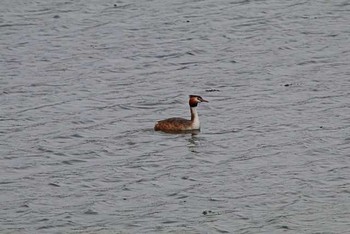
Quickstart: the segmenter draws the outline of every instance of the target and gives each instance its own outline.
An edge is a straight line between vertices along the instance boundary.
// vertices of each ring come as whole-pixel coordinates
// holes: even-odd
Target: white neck
[[[190,107],[191,114],[192,128],[195,129],[200,129],[200,123],[199,118],[196,107]]]

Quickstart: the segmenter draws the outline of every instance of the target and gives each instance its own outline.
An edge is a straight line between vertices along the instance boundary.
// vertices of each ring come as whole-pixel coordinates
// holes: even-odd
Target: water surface
[[[346,1],[164,1],[16,1],[4,0],[0,9],[0,105],[0,233],[346,233],[350,228],[350,173],[349,158],[350,146],[349,69],[350,53],[349,40],[350,4]],[[202,129],[200,134],[166,134],[153,131],[154,122],[161,119],[175,116],[189,117],[188,94],[199,94],[211,102],[198,106]]]

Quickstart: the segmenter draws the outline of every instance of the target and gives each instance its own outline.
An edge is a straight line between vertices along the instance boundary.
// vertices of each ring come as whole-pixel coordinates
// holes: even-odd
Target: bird
[[[156,131],[160,131],[172,133],[191,131],[199,131],[200,129],[200,123],[199,118],[196,107],[197,107],[198,103],[205,102],[209,103],[208,102],[208,101],[197,95],[189,95],[189,103],[191,115],[191,119],[190,120],[182,118],[177,117],[173,118],[169,118],[164,120],[158,121],[155,125],[154,130]]]

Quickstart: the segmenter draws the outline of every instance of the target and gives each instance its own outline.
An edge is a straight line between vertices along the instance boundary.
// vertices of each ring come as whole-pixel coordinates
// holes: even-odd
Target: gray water
[[[0,218],[0,233],[350,233],[350,33],[350,3],[346,0],[285,1],[219,0],[81,1],[39,1],[2,0],[0,8]],[[154,122],[169,117],[189,117],[188,94],[199,94],[209,101],[198,107],[202,128],[200,134],[167,134],[153,131]]]

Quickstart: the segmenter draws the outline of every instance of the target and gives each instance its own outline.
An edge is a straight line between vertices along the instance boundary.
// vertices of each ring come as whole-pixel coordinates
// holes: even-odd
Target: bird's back
[[[157,122],[154,128],[157,131],[164,131],[171,132],[182,131],[191,130],[192,121],[182,118],[170,118],[168,119],[162,120]]]

